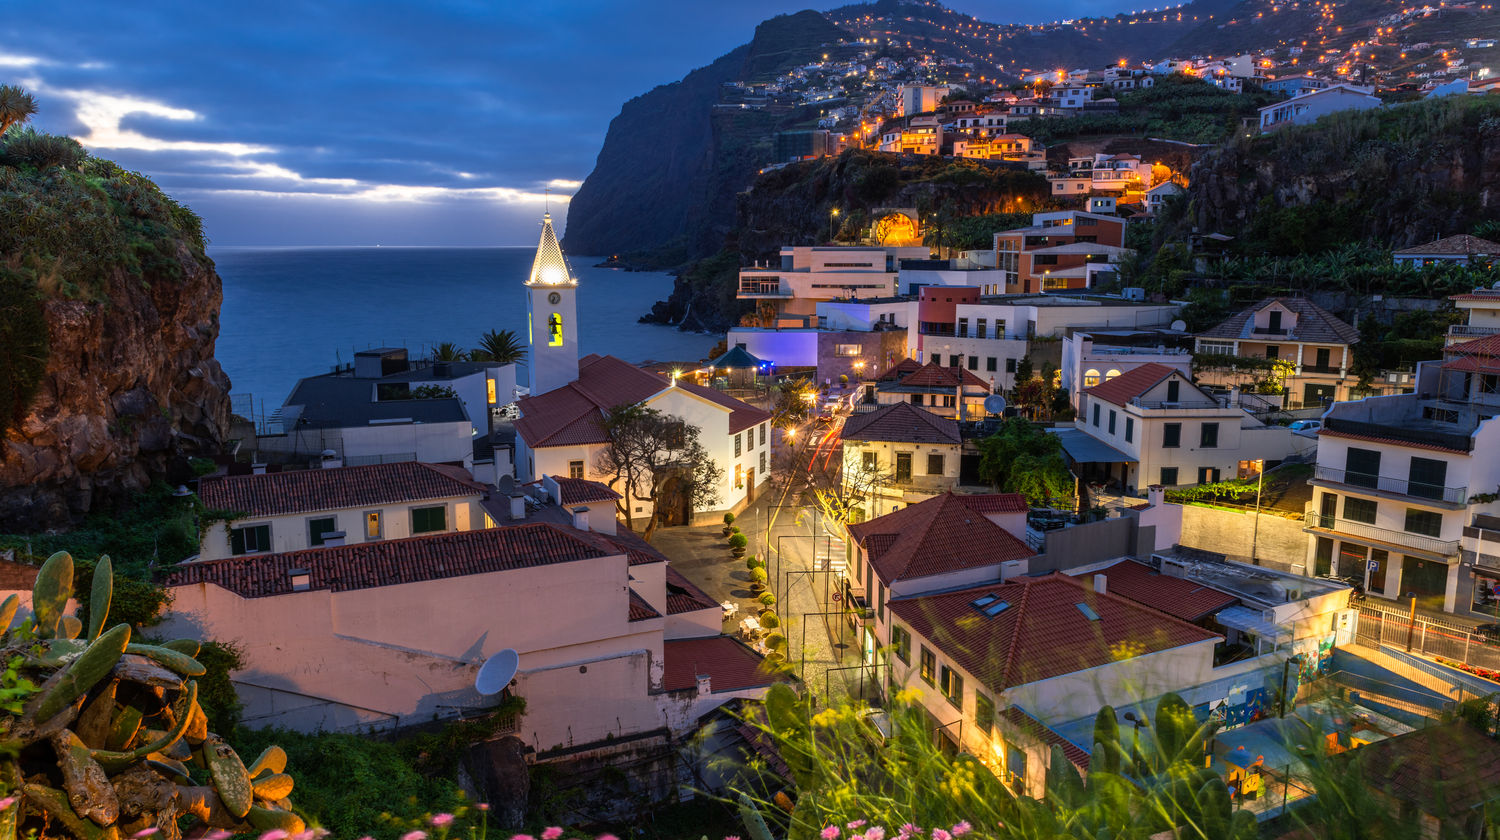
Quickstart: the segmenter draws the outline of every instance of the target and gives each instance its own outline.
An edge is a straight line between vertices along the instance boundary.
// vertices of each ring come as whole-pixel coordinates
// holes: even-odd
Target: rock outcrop
[[[19,278],[33,280],[47,335],[44,369],[24,389],[15,416],[0,418],[0,531],[27,532],[63,528],[89,512],[162,479],[177,483],[191,475],[189,457],[217,455],[224,445],[230,416],[229,381],[214,357],[222,290],[211,260],[205,256],[196,217],[161,194],[148,180],[93,160],[93,171],[37,173],[23,170],[0,179],[4,200],[31,201],[41,215],[56,215],[32,231],[13,226],[0,237],[0,265],[8,266],[13,289]],[[67,252],[74,233],[57,227],[105,228],[88,254]]]

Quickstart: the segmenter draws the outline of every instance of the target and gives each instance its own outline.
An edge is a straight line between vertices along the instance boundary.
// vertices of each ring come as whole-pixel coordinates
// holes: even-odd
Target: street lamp
[[[831,209],[830,218],[830,242],[834,241],[835,237],[835,221],[839,214],[839,209],[835,207]]]
[[[1251,564],[1259,564],[1256,555],[1258,540],[1258,527],[1261,507],[1264,469],[1264,459],[1258,459],[1252,462],[1257,470],[1257,497],[1253,527]]]

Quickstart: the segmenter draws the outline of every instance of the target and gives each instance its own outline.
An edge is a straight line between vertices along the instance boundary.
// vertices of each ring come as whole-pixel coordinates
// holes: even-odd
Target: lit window
[[[743,465],[735,465],[734,484],[735,488],[743,488],[744,484],[744,470]]]
[[[559,313],[552,313],[549,317],[548,321],[549,327],[549,346],[561,346],[563,343],[563,331],[562,318]]]
[[[1105,375],[1105,381],[1108,381],[1121,375],[1121,371],[1117,369],[1110,369]]]
[[[365,513],[365,536],[366,540],[379,540],[382,536],[382,528],[381,513],[378,511],[370,511]]]
[[[487,395],[488,403],[492,405],[496,404],[497,400],[497,392],[495,379],[487,379]]]
[[[570,478],[575,479],[584,479],[584,462],[581,460],[574,460],[569,462],[568,473]]]

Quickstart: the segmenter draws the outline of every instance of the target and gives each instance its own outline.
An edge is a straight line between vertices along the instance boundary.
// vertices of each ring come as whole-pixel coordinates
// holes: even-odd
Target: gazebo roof
[[[759,369],[765,362],[752,354],[742,347],[737,345],[707,364],[713,368],[750,368]]]

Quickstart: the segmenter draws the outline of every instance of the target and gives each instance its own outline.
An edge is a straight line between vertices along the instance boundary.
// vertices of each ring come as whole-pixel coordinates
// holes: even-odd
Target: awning
[[[1235,605],[1220,611],[1214,616],[1219,624],[1227,628],[1235,629],[1254,636],[1275,642],[1280,636],[1288,635],[1284,628],[1265,621],[1262,612],[1242,605]]]
[[[766,362],[750,353],[742,347],[735,346],[717,358],[708,363],[711,368],[748,369],[760,369]]]
[[[1135,463],[1137,459],[1131,457],[1109,445],[1076,428],[1053,428],[1046,431],[1060,437],[1064,449],[1070,459],[1076,463]]]

